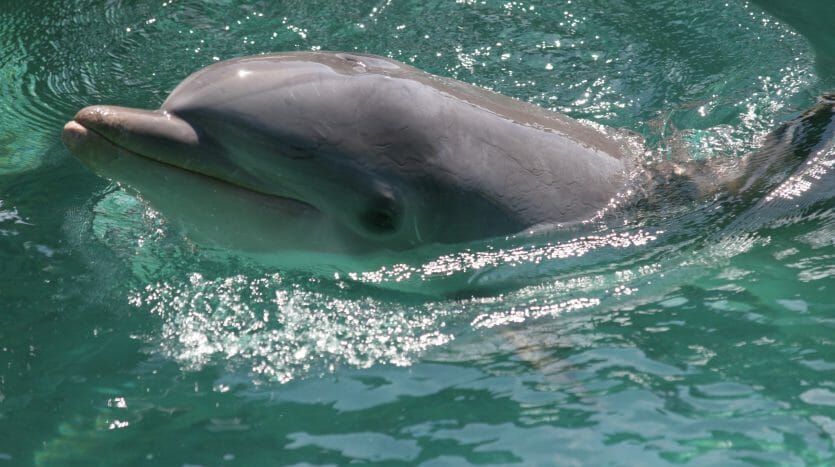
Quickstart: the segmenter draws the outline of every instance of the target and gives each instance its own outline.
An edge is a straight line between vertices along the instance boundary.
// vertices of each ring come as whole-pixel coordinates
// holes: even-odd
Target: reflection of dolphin
[[[268,251],[276,248],[329,251],[363,251],[371,249],[405,249],[423,243],[452,243],[514,233],[536,224],[579,222],[595,216],[625,189],[631,155],[625,140],[612,130],[600,129],[458,81],[431,75],[392,60],[373,56],[333,53],[293,53],[229,60],[197,72],[180,84],[157,112],[100,105],[83,109],[64,128],[64,142],[92,170],[130,185],[193,238],[252,251]]]

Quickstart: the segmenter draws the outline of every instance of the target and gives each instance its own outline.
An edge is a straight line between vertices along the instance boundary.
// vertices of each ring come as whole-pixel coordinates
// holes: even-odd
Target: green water
[[[60,127],[80,108],[93,102],[155,108],[184,76],[220,58],[287,50],[356,50],[384,55],[592,121],[641,133],[655,157],[738,158],[758,148],[765,133],[814,104],[817,95],[835,89],[835,43],[833,2],[645,1],[298,1],[2,1],[0,8],[0,465],[462,465],[831,465],[835,458],[835,151],[830,143],[771,201],[705,202],[669,211],[661,207],[657,218],[586,237],[472,244],[420,264],[395,257],[387,268],[334,276],[259,267],[233,257],[220,260],[170,229],[151,207],[84,169],[60,144]],[[430,293],[463,285],[479,291],[476,297]]]

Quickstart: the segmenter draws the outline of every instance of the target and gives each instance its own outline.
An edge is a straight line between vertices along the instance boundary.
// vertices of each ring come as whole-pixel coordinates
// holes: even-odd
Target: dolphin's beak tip
[[[76,149],[80,144],[88,138],[89,134],[89,130],[84,126],[73,120],[64,125],[62,133],[62,140],[65,146],[72,151]]]

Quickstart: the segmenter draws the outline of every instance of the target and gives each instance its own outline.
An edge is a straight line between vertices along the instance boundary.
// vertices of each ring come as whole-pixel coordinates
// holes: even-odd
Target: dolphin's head
[[[349,242],[371,245],[375,248],[402,250],[421,243],[465,241],[474,234],[466,228],[444,228],[459,221],[443,212],[468,211],[474,215],[491,208],[477,200],[468,200],[465,206],[451,206],[461,196],[436,161],[445,137],[436,130],[443,125],[444,107],[417,81],[398,77],[422,72],[378,57],[322,53],[299,53],[246,58],[220,62],[190,75],[170,95],[159,110],[151,111],[99,105],[83,109],[64,128],[64,143],[93,171],[133,187],[168,217],[189,217],[208,201],[203,188],[216,198],[229,197],[218,193],[233,189],[237,200],[248,196],[270,206],[269,211],[251,215],[276,217],[270,228],[286,229],[301,216],[311,226],[314,219]],[[160,181],[163,173],[180,177],[178,183],[188,185],[187,194],[180,193],[185,188]],[[301,227],[282,237],[284,242],[295,243],[283,237],[308,236]],[[175,204],[168,199],[175,195],[183,199]],[[269,232],[259,232],[259,238],[269,238]],[[252,201],[240,201],[240,205],[252,206]]]

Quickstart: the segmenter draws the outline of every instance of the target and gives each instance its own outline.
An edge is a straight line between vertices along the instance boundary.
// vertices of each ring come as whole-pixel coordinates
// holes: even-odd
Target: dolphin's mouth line
[[[282,204],[294,204],[291,206],[299,211],[309,211],[322,212],[312,204],[295,198],[266,192],[249,187],[237,184],[229,180],[212,175],[188,169],[178,165],[142,154],[117,143],[107,137],[103,134],[90,127],[76,120],[72,120],[77,124],[116,147],[125,152],[141,159],[151,161],[158,164],[191,174],[209,179],[216,183],[228,186],[270,199]]]

